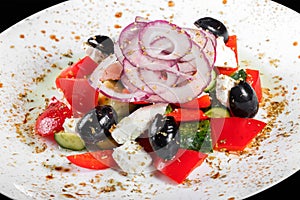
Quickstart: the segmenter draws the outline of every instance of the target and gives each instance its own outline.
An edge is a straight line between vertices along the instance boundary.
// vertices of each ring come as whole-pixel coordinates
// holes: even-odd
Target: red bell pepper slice
[[[217,67],[217,72],[218,74],[222,74],[225,75],[230,76],[235,73],[238,69],[238,67],[234,68],[226,67]]]
[[[262,93],[262,89],[261,85],[260,76],[259,70],[249,69],[247,69],[245,70],[247,75],[246,79],[246,83],[247,81],[252,87],[256,93],[257,97],[259,102],[261,102],[263,96]]]
[[[179,108],[175,108],[173,111],[165,115],[169,116],[173,116],[176,122],[183,122],[194,121],[198,121],[208,119],[208,115],[207,117],[202,110],[198,109],[193,109]]]
[[[67,107],[67,105],[60,101],[59,102],[56,98],[52,98],[53,102],[50,103],[44,111],[38,117],[35,124],[35,132],[40,135],[44,137],[47,136],[53,136],[54,134],[63,130],[63,124],[66,118],[71,118],[72,114],[71,110]]]
[[[237,64],[238,63],[238,59],[237,42],[237,37],[236,35],[232,35],[230,36],[229,36],[228,40],[225,45],[233,50],[235,54],[236,60]],[[220,75],[221,74],[230,76],[231,75],[238,70],[238,67],[234,68],[224,67],[217,67],[217,69]]]
[[[237,37],[236,35],[233,35],[229,36],[228,40],[225,45],[230,48],[234,51],[237,63],[238,63],[238,58],[237,43]]]
[[[183,182],[195,168],[201,165],[207,156],[207,154],[200,152],[192,150],[183,149],[179,149],[177,153],[174,158],[174,159],[166,161],[163,159],[159,157],[154,157],[153,166],[154,164],[155,168],[163,174],[179,184]]]
[[[247,118],[231,117],[229,118],[210,118],[211,126],[211,131],[212,143],[215,151],[216,150],[239,151],[244,150],[247,146],[253,139],[266,125],[266,123],[252,118]]]
[[[131,103],[134,103],[132,104],[139,105],[146,105],[151,104],[151,102],[143,101],[136,101]]]
[[[59,87],[64,94],[64,96],[68,102],[71,106],[72,107],[73,115],[76,116],[87,113],[89,111],[93,108],[98,104],[98,99],[99,93],[95,88],[91,87],[87,79],[62,78],[57,78],[57,82],[59,86]]]
[[[113,150],[100,150],[102,151],[88,152],[80,154],[66,156],[66,157],[71,163],[84,168],[98,170],[110,168],[118,166],[117,165],[112,156]]]
[[[175,105],[182,108],[193,109],[197,109],[206,108],[210,106],[211,106],[211,100],[209,95],[207,94],[208,95],[203,95],[199,97],[195,98],[192,100],[186,103],[178,104]]]

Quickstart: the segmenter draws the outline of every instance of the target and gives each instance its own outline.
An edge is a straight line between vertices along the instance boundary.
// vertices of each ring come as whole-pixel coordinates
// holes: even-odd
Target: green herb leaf
[[[202,120],[204,121],[194,122],[185,122],[180,124],[179,129],[180,134],[181,138],[180,144],[182,148],[199,151],[201,152],[208,153],[213,151],[212,145],[211,134],[210,121],[208,120]]]

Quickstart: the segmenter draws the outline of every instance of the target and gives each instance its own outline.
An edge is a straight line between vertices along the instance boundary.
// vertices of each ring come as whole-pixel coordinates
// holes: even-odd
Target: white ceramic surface
[[[257,193],[283,180],[300,169],[300,129],[299,124],[300,112],[299,107],[300,75],[300,14],[268,0],[230,0],[226,1],[190,0],[173,0],[173,5],[166,0],[128,0],[124,1],[86,0],[71,0],[40,12],[18,23],[0,34],[0,137],[1,145],[0,168],[0,183],[1,193],[15,199],[136,199],[241,199]],[[257,149],[253,148],[243,155],[226,155],[220,151],[210,154],[208,159],[189,176],[190,184],[176,185],[164,178],[146,174],[142,176],[133,175],[123,176],[113,170],[93,171],[80,168],[70,165],[64,156],[74,152],[59,149],[55,144],[35,136],[32,132],[34,120],[45,104],[45,99],[57,94],[54,88],[54,78],[60,71],[51,64],[66,66],[69,61],[74,60],[83,55],[82,42],[92,35],[101,34],[114,36],[122,30],[116,26],[124,26],[134,20],[136,15],[157,19],[167,19],[181,26],[195,28],[193,22],[200,17],[211,16],[224,22],[230,33],[238,35],[238,52],[241,66],[260,69],[262,73],[262,83],[264,87],[270,88],[272,93],[280,93],[284,94],[270,99],[271,102],[286,101],[285,111],[275,119],[275,126]],[[116,191],[105,193],[104,186],[116,185]],[[262,110],[258,117],[267,122],[274,118],[264,118],[266,111]],[[61,56],[70,49],[73,53],[73,59]],[[120,18],[114,17],[117,12],[123,13]],[[41,83],[37,80],[46,79]],[[123,187],[118,186],[121,181]]]

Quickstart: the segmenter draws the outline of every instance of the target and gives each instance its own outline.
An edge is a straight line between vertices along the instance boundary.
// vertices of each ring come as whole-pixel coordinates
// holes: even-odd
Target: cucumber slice
[[[204,92],[209,92],[214,89],[214,88],[216,84],[216,80],[217,74],[214,69],[213,71],[212,69],[211,76],[211,80],[209,84],[204,90]]]
[[[55,140],[58,144],[60,146],[63,148],[72,150],[77,151],[83,150],[85,147],[85,145],[83,141],[80,136],[74,133],[66,132],[57,132],[59,133],[55,133],[54,138]]]
[[[230,113],[229,112],[226,108],[218,107],[214,107],[205,112],[205,116],[206,115],[210,118],[215,118],[230,117]]]

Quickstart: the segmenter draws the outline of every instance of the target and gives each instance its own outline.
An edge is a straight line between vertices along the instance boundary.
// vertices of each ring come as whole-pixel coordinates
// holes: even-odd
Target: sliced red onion
[[[144,82],[140,75],[139,69],[135,67],[126,59],[125,59],[123,64],[124,70],[124,74],[128,79],[128,80],[132,86],[133,85],[136,89],[137,88],[149,94],[154,94],[154,93]],[[128,87],[129,91],[132,92],[132,87]]]
[[[150,21],[140,17],[136,17],[135,21],[122,30],[119,38],[115,43],[115,56],[102,62],[93,73],[90,78],[91,85],[107,96],[124,101],[141,101],[156,102],[183,103],[191,100],[199,95],[206,87],[209,83],[211,78],[211,72],[215,59],[215,48],[216,42],[214,36],[201,30],[187,29],[183,29],[175,25],[163,20]],[[131,94],[120,93],[113,89],[106,87],[100,78],[108,65],[118,60],[123,66],[123,72],[120,80],[124,86]]]
[[[194,41],[200,46],[200,48],[204,53],[208,61],[213,68],[214,64],[216,57],[216,36],[211,33],[207,31],[201,29],[197,29],[185,28],[183,29],[188,32],[191,36]]]
[[[212,69],[214,66],[214,65],[216,58],[216,46],[215,39],[209,38],[209,40],[207,42],[206,46],[203,50],[203,52],[211,67]]]
[[[154,58],[166,60],[173,60],[178,59],[186,55],[190,50],[192,45],[192,41],[189,35],[182,29],[176,25],[163,20],[155,20],[157,21],[148,22],[146,26],[139,33],[139,44],[144,53]],[[165,41],[163,43],[154,41],[160,41],[161,40]]]
[[[170,66],[174,65],[174,62],[162,60],[158,60],[150,57],[144,54],[139,45],[139,37],[138,35],[141,30],[146,26],[146,23],[142,22],[141,23],[135,22],[134,22],[125,27],[121,33],[118,41],[115,43],[116,55],[118,59],[121,63],[124,61],[121,61],[125,58],[133,65],[137,67],[149,66],[155,64],[153,65],[158,65],[159,67],[164,66]]]
[[[125,52],[123,54],[125,57],[133,66],[141,68],[160,69],[166,67],[172,67],[176,62],[168,60],[155,59],[149,56],[144,54],[141,49],[139,49],[138,43],[134,43],[137,45],[133,47],[137,49],[138,50],[134,50],[129,53],[129,54]]]
[[[149,82],[156,82],[161,83],[170,87],[171,87],[176,84],[179,77],[176,74],[164,71],[163,70],[159,71],[144,70],[140,70],[140,77],[147,86],[148,81]],[[152,92],[154,90],[155,92],[155,88],[152,88]]]
[[[148,87],[155,88],[155,91],[157,95],[158,95],[167,102],[172,103],[182,103],[187,102],[193,99],[199,95],[206,87],[209,83],[211,79],[211,68],[203,53],[199,48],[199,46],[195,43],[193,43],[193,47],[192,51],[195,56],[195,62],[197,67],[197,71],[194,75],[194,79],[189,81],[184,81],[187,82],[183,85],[175,86],[171,87],[161,83],[162,82],[147,82]]]
[[[89,82],[91,86],[95,88],[100,92],[105,95],[111,98],[116,99],[127,102],[134,101],[142,101],[148,98],[150,95],[140,90],[137,90],[136,92],[128,94],[126,93],[119,92],[111,88],[108,88],[104,83],[104,81],[101,81],[101,77],[103,77],[103,73],[104,73],[106,68],[111,64],[117,62],[117,59],[115,55],[111,55],[102,61],[89,77]]]
[[[125,57],[128,55],[131,55],[134,51],[138,51],[139,49],[136,44],[138,43],[138,35],[141,30],[147,25],[147,23],[141,22],[133,22],[124,28],[120,34],[119,38],[118,43],[122,52]]]
[[[114,44],[114,53],[117,58],[118,61],[122,64],[123,64],[123,59],[124,61],[125,57],[123,54],[119,44],[117,40]]]
[[[122,75],[120,80],[126,89],[131,93],[135,93],[139,91],[140,89],[136,87],[136,86],[132,84],[128,77],[127,78],[126,74],[124,74]]]

